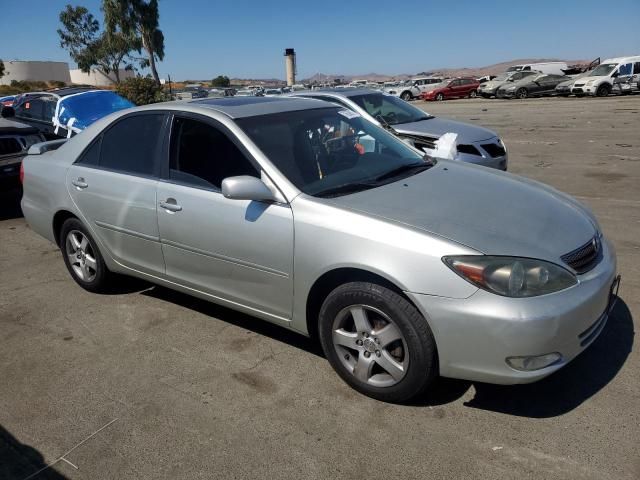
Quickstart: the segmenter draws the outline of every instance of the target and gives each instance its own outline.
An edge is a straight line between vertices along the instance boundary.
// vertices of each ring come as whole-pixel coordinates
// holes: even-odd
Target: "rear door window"
[[[159,146],[165,115],[154,113],[152,114],[143,114],[126,117],[120,120],[102,135],[102,141],[99,164],[101,168],[137,175],[148,176],[154,176],[158,174],[159,156]]]

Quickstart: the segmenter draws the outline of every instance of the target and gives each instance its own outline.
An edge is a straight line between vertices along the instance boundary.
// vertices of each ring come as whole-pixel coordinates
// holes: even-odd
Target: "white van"
[[[640,56],[631,56],[629,57],[618,57],[605,60],[587,76],[582,78],[573,85],[572,89],[572,93],[579,96],[584,95],[607,96],[614,90],[614,82],[619,89],[624,93],[621,85],[625,84],[632,85],[636,85],[640,79]]]
[[[537,63],[514,65],[508,68],[506,72],[523,71],[538,71],[546,74],[561,75],[565,74],[563,70],[568,70],[568,65],[564,62],[540,62],[542,63]]]

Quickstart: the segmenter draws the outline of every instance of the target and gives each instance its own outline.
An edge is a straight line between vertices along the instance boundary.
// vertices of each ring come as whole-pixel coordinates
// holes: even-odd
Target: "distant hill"
[[[487,75],[496,75],[505,71],[509,67],[516,64],[545,62],[556,61],[565,61],[568,65],[583,64],[588,64],[590,60],[569,60],[538,58],[526,58],[522,59],[516,59],[486,66],[478,67],[440,68],[423,71],[415,74],[401,74],[389,75],[373,73],[358,75],[342,75],[317,73],[305,79],[300,80],[304,83],[330,83],[339,78],[344,83],[348,83],[356,79],[361,79],[375,82],[399,80],[405,80],[412,77],[419,76],[442,76],[447,77],[468,76],[479,77]]]
[[[317,73],[307,78],[298,79],[299,83],[311,84],[316,83],[332,83],[336,80],[346,83],[359,79],[377,82],[404,80],[417,76],[434,76],[451,77],[466,76],[479,77],[487,75],[496,75],[505,71],[509,67],[517,64],[556,61],[564,61],[569,65],[577,65],[588,64],[591,60],[566,60],[542,58],[526,58],[522,59],[516,59],[486,66],[478,67],[440,68],[427,70],[413,74],[406,73],[392,74],[371,73],[354,75],[346,75]],[[231,84],[236,86],[245,85],[284,86],[285,82],[281,79],[272,78],[262,79],[257,78],[251,79],[231,78]],[[185,83],[197,83],[200,81],[189,81]],[[209,81],[201,81],[208,85]]]

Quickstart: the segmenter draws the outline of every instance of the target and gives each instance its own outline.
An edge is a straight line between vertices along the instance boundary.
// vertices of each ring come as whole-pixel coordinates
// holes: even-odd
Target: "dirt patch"
[[[598,180],[604,183],[610,183],[617,182],[623,179],[628,177],[628,175],[619,173],[611,172],[588,172],[584,175],[589,178],[593,178]]]
[[[231,375],[233,379],[261,393],[272,394],[276,392],[277,390],[276,384],[268,378],[256,372],[238,372]]]

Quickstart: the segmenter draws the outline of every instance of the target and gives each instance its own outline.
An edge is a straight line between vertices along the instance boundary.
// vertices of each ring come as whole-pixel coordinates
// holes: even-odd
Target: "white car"
[[[400,82],[389,84],[385,84],[383,91],[388,94],[396,96],[402,99],[402,100],[409,101],[420,96],[421,90],[415,85],[411,82],[405,82]]]
[[[579,96],[587,95],[598,96],[606,96],[614,91],[614,83],[619,84],[623,83],[636,84],[640,78],[640,56],[633,56],[631,57],[620,57],[605,60],[586,77],[574,83],[572,93]]]

